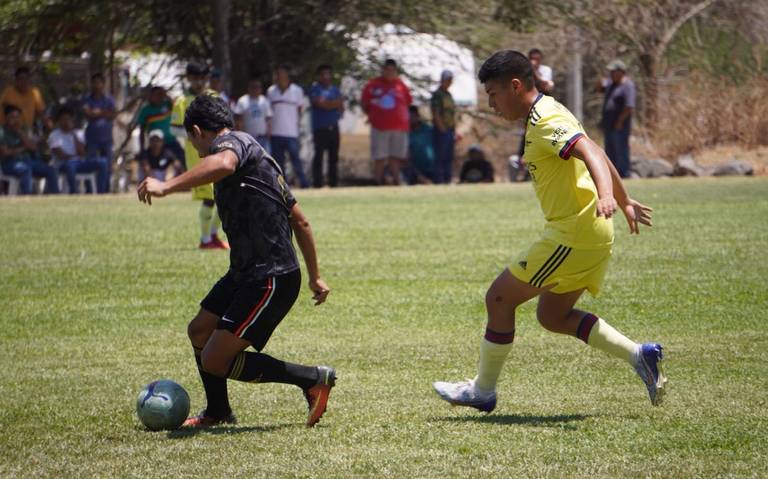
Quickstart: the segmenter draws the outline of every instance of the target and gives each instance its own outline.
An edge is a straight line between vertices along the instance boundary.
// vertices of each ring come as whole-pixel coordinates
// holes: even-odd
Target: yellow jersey
[[[543,237],[568,247],[579,249],[594,249],[610,247],[613,242],[614,236],[612,220],[596,215],[598,196],[596,187],[585,163],[581,160],[571,156],[571,152],[577,141],[586,135],[581,124],[566,108],[551,97],[539,94],[530,111],[526,123],[524,158],[531,176],[536,194],[547,221]]]

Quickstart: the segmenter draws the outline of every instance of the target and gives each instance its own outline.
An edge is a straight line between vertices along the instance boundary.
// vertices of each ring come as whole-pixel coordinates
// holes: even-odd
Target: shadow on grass
[[[539,427],[553,427],[572,430],[576,430],[575,422],[584,420],[595,416],[592,415],[579,414],[559,415],[545,416],[541,415],[508,414],[504,415],[463,416],[445,417],[435,418],[432,420],[452,422],[472,422],[488,424],[509,425],[515,425]]]
[[[297,425],[292,423],[286,423],[282,424],[257,426],[240,426],[236,425],[219,427],[203,428],[183,428],[167,432],[168,439],[183,439],[193,437],[201,434],[210,435],[236,434],[247,433],[262,433],[274,431],[287,428],[297,427]]]

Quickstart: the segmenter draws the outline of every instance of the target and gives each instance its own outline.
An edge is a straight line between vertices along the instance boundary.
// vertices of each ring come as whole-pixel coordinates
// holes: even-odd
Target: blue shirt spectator
[[[327,109],[313,106],[311,111],[312,129],[315,130],[336,126],[341,117],[342,113],[342,109]],[[332,84],[324,85],[318,82],[314,82],[310,89],[309,96],[314,106],[314,100],[320,98],[326,101],[334,101],[343,98],[338,87]]]
[[[83,99],[83,111],[88,121],[85,131],[85,140],[86,158],[105,165],[111,174],[113,138],[112,134],[113,120],[116,115],[116,109],[114,99],[105,93],[105,81],[102,73],[97,73],[91,76],[91,93]],[[109,190],[109,181],[104,186]]]

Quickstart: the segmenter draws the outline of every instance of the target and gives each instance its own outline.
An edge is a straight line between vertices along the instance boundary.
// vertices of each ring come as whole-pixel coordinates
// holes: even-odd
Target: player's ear
[[[192,125],[192,129],[189,132],[191,137],[194,138],[200,138],[202,135],[202,130],[196,125]]]

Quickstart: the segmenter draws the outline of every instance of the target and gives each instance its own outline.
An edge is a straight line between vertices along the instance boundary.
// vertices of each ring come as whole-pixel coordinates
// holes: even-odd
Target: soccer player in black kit
[[[161,197],[199,185],[214,182],[215,200],[230,246],[230,268],[202,301],[197,316],[189,323],[188,332],[206,395],[207,407],[197,416],[190,417],[183,425],[190,427],[203,427],[236,422],[228,401],[227,379],[249,382],[276,382],[296,385],[302,389],[309,405],[308,427],[314,426],[325,412],[330,391],[336,381],[335,369],[325,366],[307,366],[285,362],[261,352],[274,330],[291,308],[299,293],[301,282],[300,269],[292,241],[293,233],[303,255],[309,276],[309,284],[316,305],[324,303],[330,290],[320,276],[315,245],[310,225],[285,182],[282,172],[273,158],[247,133],[232,130],[233,122],[229,106],[219,98],[201,94],[186,109],[184,125],[190,140],[203,158],[196,167],[166,182],[147,177],[138,187],[138,200],[151,205],[152,197]],[[257,351],[246,351],[250,346]]]

